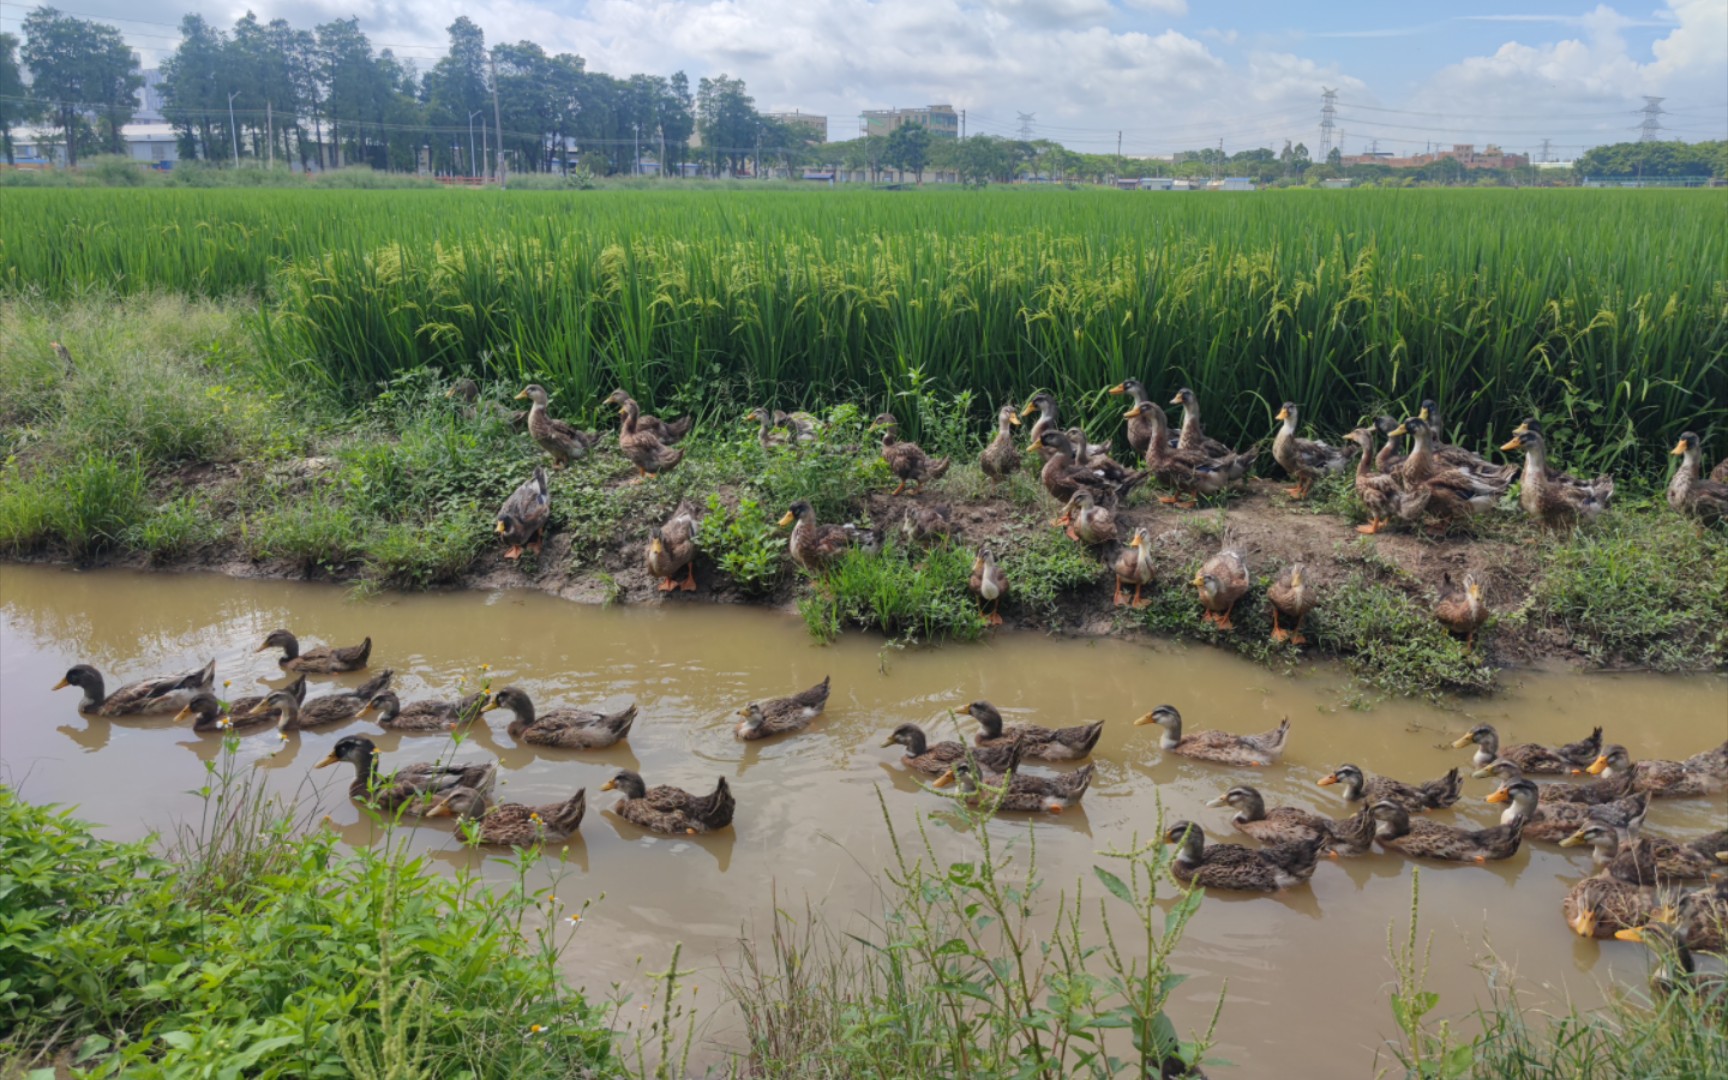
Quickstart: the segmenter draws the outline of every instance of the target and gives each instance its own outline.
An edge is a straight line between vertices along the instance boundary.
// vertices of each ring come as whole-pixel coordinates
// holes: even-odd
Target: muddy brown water
[[[1035,827],[1047,898],[1104,862],[1095,853],[1154,833],[1160,808],[1224,836],[1229,813],[1203,804],[1238,781],[1258,784],[1270,805],[1294,804],[1341,812],[1340,799],[1314,781],[1340,761],[1415,781],[1468,761],[1449,741],[1476,721],[1492,721],[1509,741],[1570,742],[1598,723],[1642,757],[1682,757],[1728,737],[1728,678],[1509,673],[1501,695],[1440,705],[1392,700],[1354,709],[1344,673],[1321,662],[1285,677],[1207,647],[1005,634],[984,645],[902,650],[861,634],[817,647],[798,620],[773,612],[703,605],[601,609],[521,591],[391,596],[354,603],[342,589],[309,584],[4,565],[0,573],[0,777],[33,802],[70,804],[112,838],[134,838],[197,816],[193,789],[221,744],[162,718],[106,720],[79,715],[75,690],[49,691],[71,663],[94,663],[114,686],[138,676],[193,668],[213,656],[234,697],[281,679],[270,655],[252,651],[270,629],[287,625],[308,641],[344,644],[372,635],[374,668],[393,667],[401,698],[454,694],[461,679],[521,684],[540,705],[641,706],[628,747],[588,755],[515,746],[496,712],[458,756],[497,755],[505,798],[544,803],[586,785],[590,811],[562,863],[546,855],[533,877],[571,906],[598,895],[566,956],[573,980],[596,991],[634,982],[637,962],[659,971],[678,940],[700,1004],[718,998],[717,966],[735,955],[738,936],[766,926],[772,904],[801,911],[805,898],[841,929],[878,910],[871,879],[891,858],[875,794],[882,791],[899,826],[935,812],[933,835],[944,860],[970,858],[973,846],[937,797],[924,792],[879,742],[901,721],[944,731],[948,707],[984,697],[1015,719],[1057,725],[1104,717],[1097,778],[1079,813],[992,825],[1005,841]],[[1275,897],[1209,896],[1181,944],[1175,963],[1190,976],[1172,1010],[1181,1031],[1204,1024],[1227,979],[1218,1053],[1260,1076],[1271,1063],[1365,1076],[1391,1025],[1386,930],[1408,917],[1412,864],[1379,854],[1320,866],[1310,886]],[[1647,965],[1641,946],[1574,938],[1558,914],[1564,890],[1588,868],[1588,855],[1534,844],[1505,864],[1423,868],[1422,928],[1435,934],[1429,983],[1454,1017],[1487,996],[1480,964],[1492,955],[1511,966],[1538,1005],[1568,995],[1591,1007],[1611,983],[1641,984]],[[342,734],[370,735],[391,763],[436,757],[442,738],[391,735],[362,720],[280,742],[272,732],[243,737],[238,757],[284,795],[321,799],[328,823],[353,845],[383,842],[345,795],[348,769],[311,770]],[[608,814],[600,784],[621,766],[699,791],[726,775],[739,801],[735,828],[710,838],[656,838]],[[1292,743],[1281,765],[1238,771],[1166,756],[1133,718],[1162,702],[1176,703],[1192,726],[1260,732],[1291,716]],[[829,713],[805,734],[744,745],[730,737],[739,705],[808,686],[831,674]],[[446,865],[509,881],[508,856],[463,850],[443,823],[413,828],[406,842]],[[1723,799],[1663,800],[1651,811],[1651,831],[1687,837],[1723,825]],[[1481,802],[1491,783],[1468,781],[1466,802],[1445,819],[1490,824],[1499,809]],[[721,1015],[711,1027],[708,1049],[735,1044]],[[313,694],[365,676],[314,677]]]

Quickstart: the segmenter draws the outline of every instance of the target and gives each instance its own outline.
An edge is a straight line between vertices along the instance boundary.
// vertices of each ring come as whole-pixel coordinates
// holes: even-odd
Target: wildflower
[[[571,926],[576,926],[581,922],[582,918],[581,913],[574,913],[565,917],[564,921]]]
[[[528,1036],[531,1037],[538,1035],[546,1031],[544,1026],[536,1023],[529,1025],[527,1032]]]
[[[490,671],[491,667],[489,663],[484,663],[480,666],[482,671]]]

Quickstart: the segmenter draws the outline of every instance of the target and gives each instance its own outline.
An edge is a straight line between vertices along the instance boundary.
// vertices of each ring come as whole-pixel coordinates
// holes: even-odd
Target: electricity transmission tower
[[[1639,127],[1639,142],[1657,141],[1661,129],[1660,116],[1665,113],[1660,104],[1666,99],[1658,96],[1643,96],[1646,104],[1641,111],[1644,117]]]
[[[1032,137],[1035,114],[1019,112],[1017,116],[1019,124],[1018,132],[1020,139],[1029,141]]]
[[[1323,101],[1319,160],[1323,162],[1328,156],[1333,144],[1332,135],[1335,128],[1336,102],[1337,90],[1323,87]]]

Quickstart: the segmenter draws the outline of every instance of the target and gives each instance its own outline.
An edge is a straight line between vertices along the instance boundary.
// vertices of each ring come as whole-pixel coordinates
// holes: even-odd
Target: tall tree
[[[695,130],[695,105],[688,78],[684,71],[678,71],[668,81],[666,98],[662,103],[660,117],[661,134],[669,155],[677,166],[677,174],[682,175],[683,162],[687,159],[690,139]]]
[[[913,172],[918,183],[922,184],[922,174],[928,163],[931,137],[927,128],[922,123],[902,123],[887,136],[883,159],[896,169]]]
[[[428,123],[452,130],[453,138],[439,140],[452,142],[456,148],[447,155],[449,169],[479,176],[483,170],[478,163],[485,160],[479,133],[480,115],[490,117],[490,86],[484,33],[472,20],[462,15],[448,27],[449,51],[427,74],[424,83],[424,94],[428,109]]]
[[[69,165],[75,165],[81,147],[97,147],[121,154],[125,149],[122,130],[137,109],[136,91],[144,85],[138,61],[116,28],[66,15],[46,5],[35,9],[24,19],[22,60],[32,73],[31,95],[64,137]],[[86,114],[95,114],[102,130],[99,141],[93,134]]]
[[[18,38],[10,33],[0,33],[0,142],[3,146],[6,164],[15,164],[15,152],[12,131],[14,125],[29,118],[26,97],[17,50]]]
[[[165,117],[175,129],[180,159],[186,160],[209,159],[226,155],[213,146],[217,114],[227,115],[220,107],[216,88],[217,72],[229,63],[226,36],[199,15],[190,14],[183,17],[180,24],[181,42],[161,65]]]
[[[734,175],[742,173],[744,162],[754,151],[759,130],[759,116],[742,80],[723,75],[700,79],[696,100],[696,118],[704,149],[711,158],[716,172],[723,166]]]

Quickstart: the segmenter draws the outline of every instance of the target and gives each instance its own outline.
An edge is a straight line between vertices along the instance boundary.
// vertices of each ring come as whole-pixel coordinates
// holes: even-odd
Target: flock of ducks
[[[1324,857],[1361,856],[1376,849],[1420,859],[1482,863],[1510,858],[1528,841],[1591,847],[1596,871],[1573,885],[1561,904],[1566,922],[1579,936],[1647,941],[1664,956],[1657,983],[1668,988],[1715,979],[1695,972],[1693,950],[1722,950],[1728,918],[1728,880],[1714,880],[1728,863],[1728,828],[1688,841],[1649,835],[1643,829],[1653,800],[1716,796],[1728,789],[1728,741],[1682,761],[1634,760],[1624,745],[1604,745],[1601,727],[1573,744],[1503,746],[1494,726],[1479,723],[1452,744],[1471,751],[1472,777],[1499,781],[1485,801],[1506,805],[1499,824],[1481,829],[1445,824],[1427,815],[1459,804],[1465,783],[1460,767],[1425,783],[1408,783],[1343,762],[1316,782],[1341,792],[1347,817],[1289,805],[1269,809],[1256,787],[1235,783],[1207,805],[1234,811],[1227,825],[1259,846],[1213,841],[1198,822],[1175,821],[1162,838],[1177,849],[1170,868],[1177,881],[1207,888],[1271,893],[1307,883]],[[89,665],[74,665],[56,686],[82,689],[81,711],[101,717],[172,713],[201,732],[227,733],[268,724],[283,734],[370,718],[385,730],[449,734],[499,709],[509,712],[508,735],[523,745],[600,750],[628,739],[638,711],[634,704],[612,714],[569,707],[538,709],[526,690],[512,685],[455,699],[398,700],[387,669],[357,687],[307,698],[307,677],[367,669],[373,643],[303,650],[292,632],[277,629],[258,648],[281,650],[276,664],[295,681],[264,695],[224,701],[214,691],[215,666],[133,682],[108,694],[102,675]],[[972,742],[934,741],[915,723],[899,724],[881,745],[901,749],[901,763],[937,788],[956,785],[966,804],[996,813],[1061,813],[1079,804],[1095,777],[1091,757],[1105,722],[1058,728],[1007,722],[992,703],[977,700],[954,710],[978,724]],[[349,734],[316,767],[346,762],[355,769],[349,796],[387,816],[458,818],[472,843],[525,847],[560,843],[576,835],[586,809],[586,789],[545,806],[494,802],[496,762],[417,762],[385,768],[371,739]],[[622,769],[601,786],[620,795],[612,812],[654,833],[696,835],[729,827],[737,804],[724,777],[705,795],[666,785],[649,788],[638,773]],[[1162,752],[1227,768],[1262,768],[1279,762],[1289,743],[1291,722],[1259,735],[1188,729],[1176,707],[1162,704],[1133,723],[1159,727]],[[824,714],[832,686],[828,678],[802,692],[742,706],[733,734],[746,741],[797,734]],[[1038,775],[1025,768],[1034,762],[1086,762],[1073,771]],[[1538,784],[1532,777],[1595,776],[1592,781]]]
[[[1155,576],[1149,529],[1123,526],[1117,512],[1129,493],[1151,480],[1167,490],[1159,501],[1191,509],[1198,499],[1243,484],[1258,456],[1256,447],[1240,452],[1205,434],[1197,394],[1182,387],[1169,402],[1183,411],[1178,429],[1137,379],[1128,379],[1108,391],[1131,399],[1125,435],[1141,466],[1135,469],[1112,458],[1110,445],[1092,443],[1079,426],[1062,427],[1060,406],[1049,393],[1036,393],[1022,410],[1009,403],[998,410],[996,434],[978,457],[983,474],[997,484],[1021,470],[1026,459],[1014,430],[1035,414],[1025,450],[1041,460],[1037,480],[1063,511],[1053,523],[1079,544],[1102,551],[1115,576],[1114,605],[1144,607]],[[1438,405],[1430,399],[1402,422],[1386,416],[1348,433],[1340,447],[1300,436],[1299,404],[1283,402],[1270,454],[1294,482],[1288,495],[1305,499],[1319,478],[1354,467],[1353,490],[1370,517],[1357,531],[1372,535],[1397,522],[1428,525],[1438,531],[1497,506],[1516,480],[1523,511],[1546,527],[1560,528],[1593,520],[1608,508],[1616,486],[1610,475],[1581,480],[1549,467],[1541,422],[1526,418],[1501,450],[1523,452],[1523,466],[1497,463],[1444,440]],[[618,448],[645,478],[676,467],[684,455],[676,446],[694,427],[690,416],[670,422],[642,414],[638,403],[620,388],[604,400],[619,410]],[[779,524],[792,529],[787,552],[795,565],[818,576],[850,550],[878,551],[882,534],[853,524],[821,523],[808,501],[787,506]],[[1687,431],[1671,452],[1683,459],[1668,488],[1669,505],[1703,525],[1728,519],[1728,460],[1704,477],[1699,438]],[[682,502],[667,521],[648,530],[644,560],[661,591],[696,590],[697,518],[692,506]],[[1233,614],[1253,583],[1244,554],[1226,541],[1190,580],[1204,620],[1223,630],[1235,629]],[[499,509],[495,527],[513,560],[527,548],[539,553],[551,507],[545,470],[538,468]],[[560,468],[592,452],[603,438],[550,416],[546,390],[531,384],[517,396],[532,404],[526,415],[509,413]],[[921,494],[924,483],[944,476],[952,462],[901,438],[892,413],[874,418],[882,458],[899,483],[891,494]],[[1267,590],[1273,640],[1304,644],[1303,623],[1322,597],[1301,561],[1286,566]],[[1433,609],[1436,620],[1470,644],[1490,615],[1480,583],[1470,574],[1457,581],[1443,574]],[[806,448],[819,441],[821,422],[809,415],[757,408],[746,417],[764,447]],[[976,552],[970,583],[990,625],[1001,624],[1000,606],[1012,586],[993,549],[987,545]],[[914,498],[901,521],[908,543],[946,541],[953,533],[950,507]],[[465,379],[450,391],[473,403],[479,388]]]

